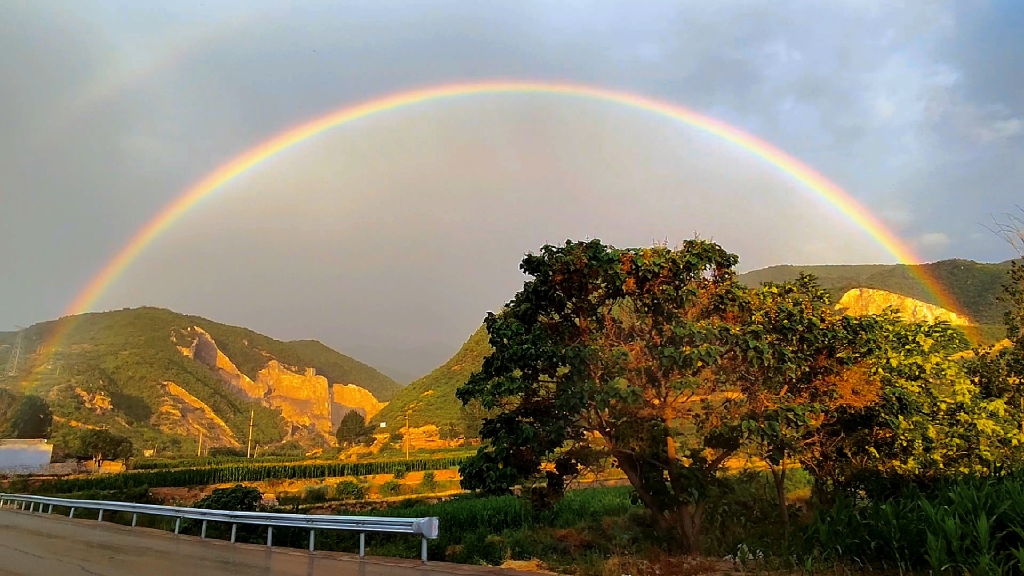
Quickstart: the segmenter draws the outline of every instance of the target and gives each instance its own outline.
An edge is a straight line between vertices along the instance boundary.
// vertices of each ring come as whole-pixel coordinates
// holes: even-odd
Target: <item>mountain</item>
[[[834,301],[838,301],[845,293],[854,288],[878,289],[915,299],[933,305],[943,305],[921,282],[918,275],[923,273],[934,279],[948,291],[972,322],[983,326],[1000,325],[1005,308],[997,299],[1010,267],[1010,261],[999,263],[980,263],[968,260],[954,259],[919,265],[835,265],[801,266],[788,265],[774,266],[741,274],[738,279],[749,286],[757,286],[766,281],[781,282],[794,279],[802,272],[817,275],[820,284],[832,294]]]
[[[158,308],[140,308],[80,315],[35,325],[22,332],[21,361],[16,376],[0,383],[17,393],[40,396],[53,410],[55,439],[75,428],[105,427],[132,438],[140,446],[166,452],[194,451],[201,435],[205,446],[244,447],[248,438],[250,411],[254,417],[253,442],[265,446],[293,439],[305,445],[330,445],[336,421],[349,409],[372,415],[402,387],[373,368],[311,340],[283,342],[252,331]],[[16,333],[0,333],[0,367],[6,366],[17,339]],[[39,352],[45,341],[52,353]]]
[[[482,367],[483,360],[492,350],[488,342],[488,334],[482,325],[448,361],[425,376],[414,381],[397,393],[388,405],[370,421],[375,424],[382,422],[388,423],[388,428],[405,427],[406,410],[411,406],[410,419],[410,427],[420,427],[429,424],[441,426],[451,422],[460,422],[468,417],[462,410],[462,404],[455,396],[456,389],[466,382],[471,374]]]

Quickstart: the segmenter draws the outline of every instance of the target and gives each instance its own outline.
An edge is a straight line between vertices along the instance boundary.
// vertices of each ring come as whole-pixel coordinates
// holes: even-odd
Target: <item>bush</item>
[[[326,502],[328,499],[328,488],[325,486],[321,486],[317,487],[306,487],[303,498],[304,502],[312,504],[318,504]]]
[[[435,471],[425,471],[419,487],[421,491],[427,493],[435,491],[438,486],[435,476]]]
[[[380,490],[380,495],[383,497],[391,497],[400,495],[402,485],[399,481],[392,479],[381,485]]]
[[[198,501],[193,507],[204,509],[235,511],[256,511],[262,499],[262,493],[256,488],[238,484],[232,487],[216,489],[209,495]]]
[[[342,500],[362,500],[366,498],[366,489],[356,481],[346,480],[336,484],[334,491],[335,498]]]
[[[399,469],[394,472],[393,477],[396,480],[401,480],[405,478],[407,474],[407,470],[403,468]]]

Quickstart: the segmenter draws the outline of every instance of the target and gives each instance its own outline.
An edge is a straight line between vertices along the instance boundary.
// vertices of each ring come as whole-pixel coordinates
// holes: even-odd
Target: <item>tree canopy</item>
[[[496,493],[543,482],[549,492],[559,492],[573,475],[607,457],[624,473],[661,531],[690,552],[700,551],[702,516],[727,461],[744,453],[766,461],[774,472],[784,521],[786,506],[782,489],[787,461],[798,460],[827,492],[863,489],[872,482],[927,479],[952,471],[967,473],[999,466],[1021,444],[1015,417],[1003,397],[987,397],[952,354],[965,348],[964,335],[947,324],[915,324],[902,321],[895,312],[861,317],[841,315],[812,276],[749,290],[735,279],[736,256],[711,242],[693,238],[674,250],[663,246],[620,250],[593,240],[546,247],[522,260],[521,270],[531,277],[506,308],[484,320],[493,351],[457,394],[464,403],[478,402],[487,413],[480,431],[487,443],[461,469],[464,487]]]

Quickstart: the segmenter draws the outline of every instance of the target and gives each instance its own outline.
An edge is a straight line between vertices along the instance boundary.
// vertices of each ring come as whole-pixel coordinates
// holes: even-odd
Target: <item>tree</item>
[[[740,446],[738,409],[725,382],[713,371],[726,353],[745,290],[734,280],[737,257],[711,242],[693,238],[674,250],[662,246],[640,249],[616,249],[595,241],[543,247],[539,255],[526,255],[520,269],[532,278],[499,314],[488,313],[485,323],[493,351],[457,394],[464,404],[477,400],[492,415],[484,419],[480,435],[489,442],[461,468],[463,487],[505,493],[513,486],[540,477],[542,463],[552,462],[555,470],[545,473],[548,486],[558,487],[598,456],[610,456],[626,476],[661,531],[691,553],[700,552],[702,519],[709,494],[715,489],[718,469]]]
[[[339,446],[347,446],[358,441],[369,433],[364,416],[355,410],[350,410],[343,417],[336,432],[336,438]]]
[[[18,395],[5,389],[0,389],[0,437],[28,439],[49,438],[53,416],[48,404],[38,396],[30,395]]]
[[[768,465],[773,478],[782,524],[787,527],[789,522],[785,483],[790,462],[811,457],[816,433],[835,408],[853,403],[861,406],[877,399],[879,384],[862,369],[870,351],[857,336],[861,320],[839,313],[831,304],[829,294],[820,288],[813,276],[801,275],[794,283],[767,283],[750,293],[748,307],[735,333],[733,353],[728,363],[727,378],[736,385],[737,402],[742,404],[744,413],[740,420],[740,436],[750,443],[755,455]]]
[[[954,357],[962,349],[964,337],[960,331],[946,323],[912,323],[902,321],[893,313],[861,319],[865,326],[864,334],[874,343],[867,374],[880,383],[877,399],[862,406],[836,406],[817,435],[818,447],[813,456],[802,461],[815,478],[816,489],[827,492],[830,499],[840,492],[855,493],[865,491],[871,496],[885,498],[909,484],[926,485],[951,475],[982,474],[1019,459],[1023,437],[1018,425],[1019,413],[1002,398],[989,396],[969,375],[966,364]]]
[[[132,442],[129,438],[115,434],[105,429],[76,429],[70,435],[68,451],[78,458],[92,458],[98,460],[128,460],[134,453],[134,447]]]

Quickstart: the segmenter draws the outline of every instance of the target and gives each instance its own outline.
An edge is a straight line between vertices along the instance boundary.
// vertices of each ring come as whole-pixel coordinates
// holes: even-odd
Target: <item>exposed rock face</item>
[[[81,397],[84,404],[87,408],[94,410],[99,413],[111,410],[112,408],[111,398],[100,391],[93,394],[91,394],[81,389],[76,387],[75,392]]]
[[[236,447],[240,445],[225,422],[212,411],[207,405],[172,382],[167,381],[161,384],[166,395],[158,412],[152,419],[153,424],[165,432],[180,434],[197,438],[201,433],[208,446],[225,446]]]
[[[314,435],[321,435],[329,441],[333,436],[329,382],[325,377],[316,375],[315,369],[307,368],[303,374],[298,374],[281,365],[277,360],[271,360],[265,368],[259,372],[256,385],[266,388],[269,392],[263,399],[265,405],[281,409],[282,415],[291,426],[287,437]]]
[[[878,314],[888,307],[894,307],[899,310],[904,319],[911,321],[933,321],[944,320],[953,325],[965,326],[970,325],[969,321],[953,312],[940,307],[886,291],[866,288],[851,289],[843,295],[836,307],[838,309],[845,308],[848,314],[859,315]]]
[[[289,424],[287,439],[320,438],[334,445],[334,431],[344,414],[351,410],[358,410],[368,418],[378,413],[386,404],[379,403],[369,391],[357,386],[336,384],[332,387],[325,377],[317,375],[314,368],[302,369],[285,365],[268,356],[268,363],[257,375],[255,381],[239,371],[230,358],[221,351],[210,334],[198,327],[194,327],[189,331],[194,340],[189,347],[177,346],[181,353],[211,368],[227,386],[236,392],[265,406],[280,409],[283,417]],[[225,436],[225,442],[234,442],[234,437]]]
[[[187,355],[213,369],[223,381],[253,399],[265,398],[270,390],[265,384],[255,383],[247,376],[241,373],[229,358],[220,350],[211,336],[199,327],[192,327],[196,334],[196,339],[193,343]]]
[[[368,420],[377,414],[388,403],[381,403],[367,390],[352,384],[333,384],[332,389],[332,429],[336,429],[345,415],[350,411],[356,410]]]

